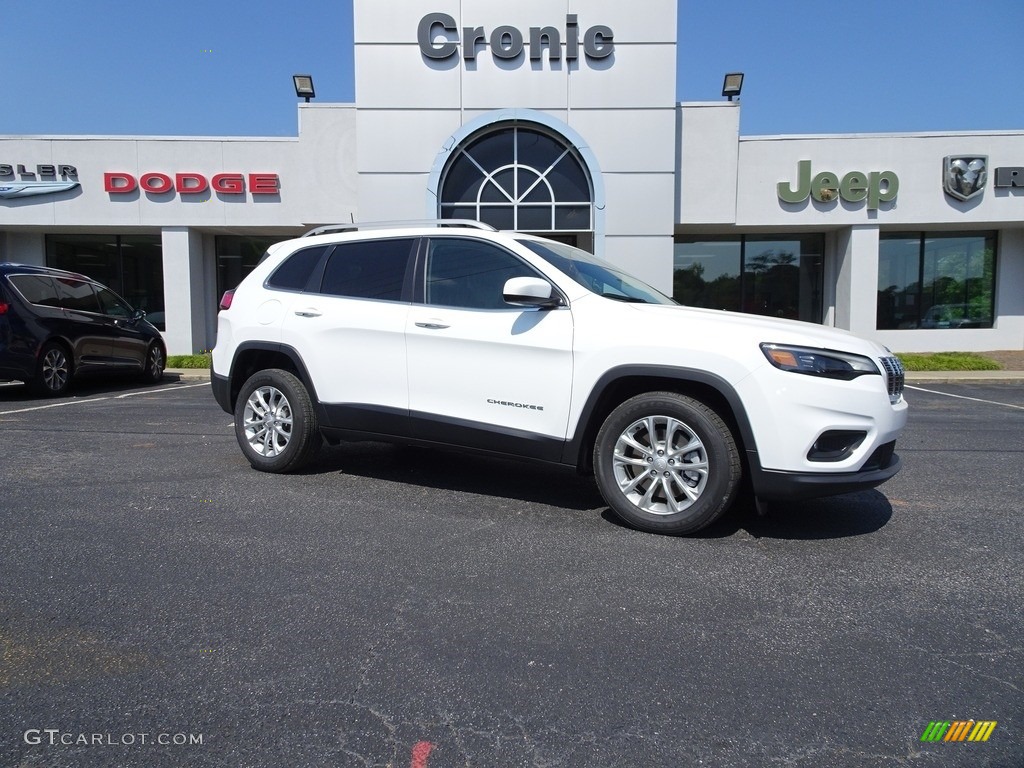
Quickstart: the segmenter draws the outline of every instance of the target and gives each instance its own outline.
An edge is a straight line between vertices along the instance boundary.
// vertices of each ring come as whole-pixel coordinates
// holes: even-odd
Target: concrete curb
[[[176,379],[180,381],[197,382],[209,382],[211,377],[209,369],[176,369],[167,368],[165,371],[165,379]]]
[[[905,379],[907,384],[961,383],[966,382],[991,383],[1024,383],[1024,371],[995,370],[995,371],[927,371],[906,372]]]

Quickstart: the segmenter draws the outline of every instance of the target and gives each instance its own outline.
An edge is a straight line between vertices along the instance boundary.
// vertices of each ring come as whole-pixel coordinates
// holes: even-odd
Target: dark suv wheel
[[[317,418],[309,394],[300,380],[290,372],[279,369],[267,369],[253,374],[244,384],[239,394],[234,413],[236,437],[244,454],[254,468],[266,472],[283,473],[300,469],[318,450],[322,441]]]
[[[65,394],[70,387],[72,372],[72,365],[66,349],[63,345],[57,342],[48,342],[41,349],[35,378],[31,383],[32,389],[38,393],[47,396],[59,396]]]
[[[726,510],[734,498],[741,474],[739,453],[732,433],[718,414],[700,401],[671,392],[653,392],[638,395],[623,403],[610,414],[600,429],[595,445],[594,466],[599,489],[614,512],[634,528],[653,532],[675,534],[691,533],[709,525]]]
[[[162,380],[166,363],[166,360],[163,348],[159,343],[153,342],[148,348],[142,374],[142,380],[147,383],[156,383]]]

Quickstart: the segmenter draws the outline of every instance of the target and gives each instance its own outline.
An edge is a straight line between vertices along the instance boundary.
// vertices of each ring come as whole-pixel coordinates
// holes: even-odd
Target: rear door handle
[[[442,329],[446,329],[450,327],[449,325],[437,323],[427,322],[416,322],[415,325],[421,328],[435,330]]]
[[[314,309],[307,309],[305,310],[298,310],[294,312],[295,315],[301,317],[312,318],[321,316],[322,313]]]

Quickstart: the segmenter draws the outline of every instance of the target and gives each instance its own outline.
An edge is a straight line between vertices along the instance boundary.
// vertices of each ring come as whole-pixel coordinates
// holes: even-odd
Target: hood
[[[893,354],[887,348],[880,344],[845,330],[808,322],[735,312],[691,307],[679,305],[621,304],[626,308],[647,317],[649,322],[663,328],[667,326],[676,327],[690,338],[703,336],[713,344],[716,338],[723,340],[743,338],[756,344],[765,343],[789,344],[851,352],[874,357],[881,357]]]

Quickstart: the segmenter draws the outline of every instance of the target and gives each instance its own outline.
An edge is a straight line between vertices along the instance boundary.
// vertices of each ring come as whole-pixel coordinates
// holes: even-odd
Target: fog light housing
[[[808,461],[825,462],[838,462],[850,457],[862,443],[868,434],[864,431],[836,430],[830,430],[821,434],[811,447],[807,455]]]

